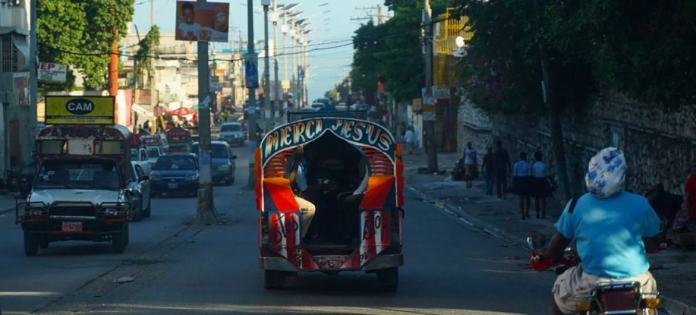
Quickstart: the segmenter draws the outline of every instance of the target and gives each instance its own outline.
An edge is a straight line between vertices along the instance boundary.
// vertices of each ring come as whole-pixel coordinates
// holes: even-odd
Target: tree
[[[148,77],[148,81],[152,82],[154,75],[154,61],[158,56],[158,51],[160,35],[158,26],[154,24],[145,37],[139,42],[139,46],[135,58],[139,64],[136,70],[136,75],[141,78],[146,72]],[[142,80],[140,80],[142,87]]]
[[[110,50],[116,33],[119,39],[127,34],[127,24],[131,21],[134,11],[134,0],[101,0],[85,1],[63,0],[38,0],[37,5],[37,30],[39,57],[42,61],[62,63],[68,64],[77,69],[85,78],[85,88],[90,89],[98,89],[103,88],[107,77]]]
[[[424,80],[424,67],[422,51],[421,24],[421,17],[423,6],[423,0],[386,0],[385,5],[395,13],[393,17],[383,24],[375,25],[371,22],[362,26],[355,32],[354,41],[354,47],[355,51],[351,74],[354,90],[362,91],[366,95],[373,95],[378,80],[386,83],[386,88],[397,101],[409,100],[420,96]],[[449,1],[440,0],[432,2],[435,13],[443,11]]]
[[[340,83],[336,84],[333,89],[325,93],[325,97],[339,102],[346,100],[350,92],[350,79],[345,77]]]

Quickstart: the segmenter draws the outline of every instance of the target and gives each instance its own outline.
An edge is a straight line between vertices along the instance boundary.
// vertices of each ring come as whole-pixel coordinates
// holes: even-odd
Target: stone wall
[[[670,190],[676,193],[681,193],[686,176],[691,173],[696,173],[696,105],[684,107],[678,111],[642,106],[619,95],[613,94],[598,98],[582,112],[567,110],[563,117],[564,140],[568,167],[573,193],[583,192],[583,179],[587,162],[594,153],[607,146],[618,146],[625,152],[629,166],[627,181],[627,188],[632,191],[641,193],[656,183],[662,183]],[[460,106],[459,135],[461,143],[473,138],[480,151],[495,139],[501,139],[514,160],[523,150],[530,155],[538,149],[551,166],[551,171],[555,172],[549,125],[545,115],[528,116],[496,114],[489,116],[479,111],[470,103],[464,103]],[[483,127],[489,126],[490,130],[486,131]]]

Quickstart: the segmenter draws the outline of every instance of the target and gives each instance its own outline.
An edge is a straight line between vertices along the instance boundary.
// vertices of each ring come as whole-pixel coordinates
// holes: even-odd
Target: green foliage
[[[609,0],[579,1],[565,0],[550,3],[547,10],[550,22],[548,36],[551,42],[564,51],[577,51],[581,58],[592,65],[595,76],[603,87],[623,92],[641,101],[668,105],[672,107],[696,102],[696,43],[696,2],[688,0],[649,1],[645,0]]]
[[[350,91],[350,78],[346,78],[338,84],[334,85],[336,86],[331,90],[326,92],[324,96],[330,99],[338,101],[345,101],[345,100],[348,95]]]
[[[535,5],[534,1],[517,1],[509,0],[487,2],[475,1],[467,1],[465,12],[470,18],[475,35],[468,49],[468,57],[463,61],[465,70],[460,73],[469,97],[479,106],[490,111],[528,113],[532,113],[545,110],[542,92],[542,79],[539,50],[542,46],[548,52],[552,84],[561,105],[578,105],[584,103],[595,86],[590,70],[582,58],[578,58],[572,49],[556,49],[547,33],[555,21],[551,21],[548,7]],[[577,43],[570,41],[567,47],[571,47]]]
[[[485,109],[508,112],[535,112],[543,109],[540,83],[539,46],[543,46],[550,56],[551,75],[560,105],[583,105],[598,88],[619,91],[646,103],[657,103],[674,106],[696,102],[696,93],[693,87],[696,82],[696,35],[696,2],[685,0],[649,1],[609,0],[580,1],[576,0],[541,0],[533,1],[511,0],[490,1],[464,0],[462,4],[463,12],[470,17],[476,34],[469,47],[469,57],[464,62],[465,69],[461,74],[470,98]]]
[[[154,73],[154,60],[156,60],[158,53],[157,49],[159,45],[160,34],[158,26],[154,25],[144,38],[139,43],[139,48],[136,54],[136,58],[139,64],[136,70],[136,75],[141,78],[145,72],[151,80]]]
[[[127,34],[127,23],[131,21],[134,11],[134,0],[97,0],[85,1],[63,0],[39,0],[37,4],[37,31],[39,58],[42,61],[68,64],[80,71],[85,76],[85,88],[90,89],[99,89],[105,85],[108,72],[109,56],[114,38],[113,30],[118,30],[119,39]]]
[[[356,30],[353,43],[355,51],[351,74],[354,90],[363,92],[369,100],[376,89],[378,79],[384,82],[387,90],[398,101],[409,100],[419,96],[424,80],[424,64],[422,52],[421,24],[423,0],[386,0],[385,5],[394,12],[393,18],[378,26],[370,22]],[[434,12],[443,12],[448,1],[439,0],[432,3]]]

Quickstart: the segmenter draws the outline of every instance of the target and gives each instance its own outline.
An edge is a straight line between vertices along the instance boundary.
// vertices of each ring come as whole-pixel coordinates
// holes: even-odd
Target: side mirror
[[[529,248],[534,251],[540,250],[547,246],[547,240],[545,236],[540,234],[536,234],[536,235],[526,237],[526,243]]]

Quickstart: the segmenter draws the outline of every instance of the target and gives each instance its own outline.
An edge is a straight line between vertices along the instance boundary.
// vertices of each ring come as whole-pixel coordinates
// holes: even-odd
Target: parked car
[[[219,140],[224,141],[232,145],[243,146],[245,139],[245,134],[242,128],[242,124],[238,122],[229,122],[221,125],[220,131]]]
[[[177,153],[173,154],[165,155],[159,157],[150,174],[151,193],[153,196],[168,195],[179,195],[196,196],[199,186],[199,175],[198,160],[195,154],[191,153]]]
[[[129,170],[130,173],[129,180],[126,191],[130,196],[131,211],[129,217],[130,221],[136,221],[145,218],[150,217],[151,213],[150,181],[149,176],[145,174],[143,167],[138,163],[131,161],[131,167]]]
[[[237,156],[233,154],[229,145],[223,141],[211,141],[211,171],[213,182],[225,184],[233,184],[235,181],[235,170],[236,172],[235,161]],[[198,152],[199,144],[194,142],[193,148],[194,152]]]
[[[133,148],[130,148],[130,160],[141,166],[145,174],[145,175],[149,175],[152,166],[146,150],[144,147],[137,147]]]

